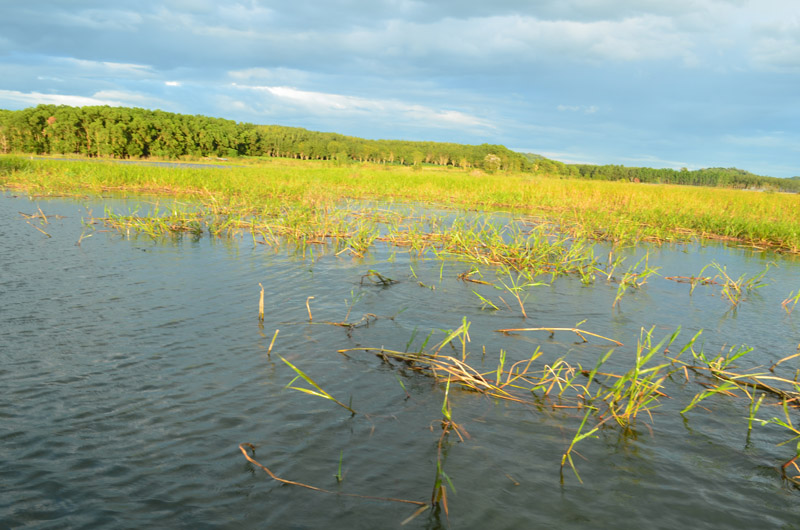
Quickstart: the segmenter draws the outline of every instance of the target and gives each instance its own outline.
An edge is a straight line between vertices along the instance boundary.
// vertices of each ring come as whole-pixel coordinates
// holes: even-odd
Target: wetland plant
[[[786,299],[784,299],[781,305],[787,313],[787,314],[791,314],[797,304],[800,300],[800,291],[799,289],[796,295],[793,290]]]
[[[734,280],[727,272],[727,268],[714,262],[710,265],[715,268],[719,273],[720,281],[722,288],[721,295],[726,299],[735,307],[745,299],[745,295],[750,292],[767,285],[764,281],[765,276],[774,263],[770,263],[766,265],[765,269],[750,278],[743,274]]]
[[[319,384],[317,383],[303,371],[281,356],[279,356],[281,360],[296,372],[297,376],[290,381],[285,388],[289,388],[332,401],[341,407],[349,411],[352,415],[356,415],[358,413],[348,405],[346,405],[338,400],[321,388]],[[301,378],[314,388],[310,389],[296,386],[292,386],[297,379]]]
[[[649,265],[649,252],[634,265],[630,267],[619,282],[617,293],[614,301],[611,306],[615,308],[625,293],[629,288],[638,289],[647,283],[649,276],[656,274],[660,267],[651,268]],[[644,265],[640,271],[639,269],[644,261]]]

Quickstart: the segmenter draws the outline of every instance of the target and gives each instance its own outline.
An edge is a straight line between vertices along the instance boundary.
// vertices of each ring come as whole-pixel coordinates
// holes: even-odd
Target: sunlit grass
[[[697,187],[563,179],[521,174],[482,174],[454,169],[426,168],[420,172],[409,168],[376,164],[337,165],[333,162],[281,160],[224,168],[164,167],[116,164],[111,162],[70,162],[0,157],[0,187],[22,189],[32,194],[93,194],[110,192],[168,194],[193,198],[253,212],[274,208],[285,202],[298,202],[319,207],[330,207],[345,198],[363,200],[392,200],[488,210],[501,209],[545,217],[557,222],[564,232],[597,239],[621,242],[652,241],[679,241],[701,236],[726,239],[792,252],[800,252],[800,195]]]

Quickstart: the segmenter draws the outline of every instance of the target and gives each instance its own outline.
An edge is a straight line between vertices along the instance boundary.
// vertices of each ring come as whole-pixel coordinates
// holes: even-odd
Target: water
[[[126,165],[138,165],[162,167],[186,168],[197,169],[230,168],[234,165],[225,165],[201,163],[177,162],[148,161],[138,160],[104,159],[82,158],[83,159],[50,157],[31,157],[31,159],[67,162],[83,162],[106,163],[112,163]],[[218,158],[217,161],[226,161],[228,159]]]
[[[115,232],[85,231],[80,219],[103,204],[56,200],[36,201],[5,195],[0,204],[0,527],[91,528],[373,528],[396,527],[415,510],[411,505],[330,495],[278,484],[246,461],[237,446],[245,441],[257,445],[256,458],[280,477],[336,491],[428,501],[435,473],[444,389],[427,377],[382,361],[368,352],[340,354],[336,350],[355,347],[418,348],[430,330],[456,329],[465,317],[471,322],[470,362],[487,371],[496,367],[500,348],[508,352],[508,364],[543,349],[542,363],[562,358],[590,367],[610,346],[600,339],[581,344],[570,332],[501,335],[495,329],[523,327],[580,327],[625,342],[611,357],[607,370],[621,372],[629,367],[641,328],[653,328],[657,341],[681,327],[678,348],[703,328],[699,344],[710,355],[744,343],[756,349],[741,361],[744,366],[765,365],[796,352],[800,338],[800,309],[788,316],[779,303],[800,285],[800,265],[794,260],[715,245],[636,250],[633,259],[647,251],[660,274],[691,276],[714,260],[735,276],[753,275],[775,260],[766,285],[734,311],[713,286],[690,288],[655,276],[612,309],[617,286],[599,280],[590,287],[571,277],[530,289],[526,322],[517,310],[483,311],[473,290],[496,301],[500,291],[455,279],[469,264],[420,259],[381,245],[363,259],[329,253],[302,254],[291,248],[253,247],[252,239],[124,238]],[[778,426],[757,427],[747,436],[747,399],[716,396],[682,417],[678,412],[702,387],[676,376],[664,386],[670,397],[630,434],[611,427],[578,444],[576,461],[583,485],[566,469],[562,485],[558,465],[583,416],[576,410],[509,403],[450,388],[453,417],[470,435],[461,443],[452,434],[444,449],[444,468],[457,492],[449,492],[449,515],[428,510],[408,524],[407,528],[708,528],[800,528],[800,492],[780,480],[779,465],[792,456],[792,446],[776,446],[790,436]],[[330,401],[284,388],[296,374],[277,355],[285,357],[358,412],[354,417]],[[353,331],[323,323],[343,321],[352,301],[351,322],[370,312],[379,319]],[[360,282],[369,269],[400,281],[386,288]],[[34,214],[39,207],[51,217],[48,225],[29,220],[53,237],[45,237],[17,213]],[[266,316],[262,329],[257,322],[258,282],[266,288]],[[800,364],[796,358],[781,365],[780,375],[793,374]],[[765,404],[759,417],[779,416],[782,410]],[[109,200],[103,203],[125,211],[135,205]],[[266,352],[276,328],[280,330],[272,355]],[[341,453],[344,481],[335,481]],[[309,324],[306,303],[309,296],[314,321]],[[438,330],[430,344],[445,337]]]

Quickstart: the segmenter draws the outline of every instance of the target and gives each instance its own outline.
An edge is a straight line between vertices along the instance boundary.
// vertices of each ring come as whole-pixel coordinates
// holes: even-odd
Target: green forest
[[[40,105],[18,111],[0,110],[0,153],[64,155],[125,159],[185,159],[251,157],[280,157],[310,160],[333,160],[338,163],[365,162],[414,166],[434,165],[496,172],[501,171],[530,173],[569,178],[727,187],[745,189],[800,191],[800,179],[782,179],[757,175],[735,168],[712,168],[689,171],[608,165],[567,164],[530,153],[518,153],[500,145],[467,145],[454,143],[363,139],[334,133],[310,131],[302,128],[273,125],[260,125],[198,115],[186,115],[138,108],[99,106],[80,107]]]

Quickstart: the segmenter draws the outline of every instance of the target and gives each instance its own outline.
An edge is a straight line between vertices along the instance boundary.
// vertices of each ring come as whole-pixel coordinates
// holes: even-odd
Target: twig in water
[[[310,300],[314,299],[316,297],[312,296],[309,296],[306,301],[306,304],[309,317],[309,322],[312,322],[313,320],[312,314],[310,308]]]
[[[621,342],[590,332],[576,328],[554,328],[541,327],[537,328],[519,328],[499,329],[494,331],[508,334],[506,333],[525,331],[548,331],[552,333],[556,331],[570,331],[576,334],[585,342],[587,342],[586,338],[582,335],[589,335],[609,341],[619,346],[624,346]]]
[[[264,289],[263,285],[259,282],[259,286],[261,287],[259,303],[259,321],[262,322],[264,321]]]
[[[267,353],[268,357],[271,353],[271,351],[273,347],[279,332],[279,329],[276,329],[275,333],[269,346]]]
[[[269,469],[249,455],[246,448],[249,448],[255,455],[255,446],[250,443],[240,443],[239,448],[245,457],[249,462],[265,471],[272,479],[283,484],[292,485],[324,493],[343,496],[374,500],[396,502],[417,505],[426,508],[430,506],[427,503],[420,501],[383,497],[362,495],[332,491],[302,483],[284,479],[277,476]]]

